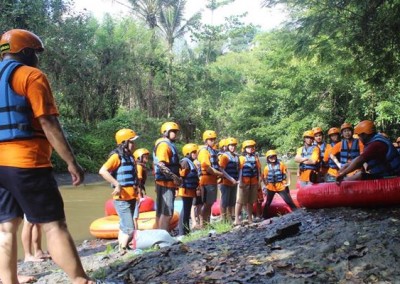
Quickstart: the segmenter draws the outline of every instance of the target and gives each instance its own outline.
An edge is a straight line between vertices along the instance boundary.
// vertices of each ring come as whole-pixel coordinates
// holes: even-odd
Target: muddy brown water
[[[60,190],[64,200],[64,204],[68,227],[71,234],[74,240],[77,245],[81,243],[85,240],[94,239],[94,237],[90,234],[89,229],[90,224],[96,219],[105,216],[104,207],[106,200],[111,199],[111,188],[108,182],[96,182],[76,187],[70,186],[60,186]],[[146,194],[155,199],[155,191],[154,180],[150,178],[146,184]],[[22,244],[20,239],[22,225],[20,228],[18,235],[18,259],[23,259],[23,253]],[[291,168],[291,189],[295,188],[296,178],[296,170]],[[45,251],[46,249],[46,243],[44,235],[42,241],[42,246]]]
[[[111,198],[111,188],[109,183],[105,182],[98,182],[90,184],[82,185],[77,187],[69,186],[60,186],[60,190],[63,197],[67,222],[69,230],[76,244],[79,244],[85,240],[94,239],[94,237],[90,234],[89,229],[90,224],[96,219],[105,216],[105,201]],[[155,199],[154,181],[150,181],[146,186],[146,194]],[[19,234],[18,253],[18,259],[23,259],[23,253],[22,244],[20,239],[22,226],[20,226]],[[42,241],[42,247],[46,250],[46,243],[44,235]]]

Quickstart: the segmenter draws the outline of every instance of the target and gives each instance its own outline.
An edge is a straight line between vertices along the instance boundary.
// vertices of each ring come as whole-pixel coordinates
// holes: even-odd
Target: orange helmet
[[[314,132],[312,130],[308,130],[303,133],[303,138],[307,137],[314,138]]]
[[[359,135],[362,134],[372,134],[376,132],[376,130],[374,122],[369,120],[366,120],[359,122],[356,126],[354,130],[355,134]]]
[[[314,135],[318,133],[323,133],[323,131],[321,127],[314,127],[312,130],[314,134]]]
[[[237,139],[233,138],[234,137],[230,137],[224,140],[227,142],[225,142],[226,146],[233,145],[237,145],[238,143]]]
[[[182,149],[182,152],[184,156],[188,155],[195,151],[197,152],[198,150],[198,145],[193,143],[189,143],[185,145],[184,145]]]
[[[265,155],[266,157],[267,158],[271,156],[277,156],[277,152],[274,150],[268,150]]]
[[[133,155],[135,159],[136,160],[142,159],[141,158],[142,156],[146,154],[149,154],[149,151],[148,150],[144,148],[139,148],[141,149],[136,149],[138,150],[134,151]]]
[[[333,134],[340,134],[340,129],[336,127],[332,127],[334,128],[330,128],[328,132],[328,136],[332,135]]]
[[[125,141],[131,140],[132,141],[136,140],[139,137],[133,130],[129,129],[122,129],[118,131],[117,131],[115,135],[115,139],[118,145],[124,142]]]
[[[348,123],[346,123],[346,122],[342,124],[340,130],[343,131],[345,129],[349,129],[353,130],[353,128],[352,124]]]
[[[164,123],[161,127],[161,134],[167,134],[169,131],[174,130],[179,131],[180,129],[178,124],[174,122],[168,122]]]
[[[3,34],[0,40],[0,51],[2,56],[5,53],[17,53],[21,51],[26,48],[31,48],[38,52],[43,52],[44,48],[43,44],[39,37],[33,33],[26,30],[20,29],[13,29],[8,31]]]
[[[217,133],[215,131],[211,130],[206,130],[206,132],[205,130],[203,134],[202,138],[203,136],[203,141],[206,141],[208,139],[216,139],[217,137]]]
[[[256,142],[253,140],[247,140],[242,143],[242,147],[243,149],[247,147],[254,147],[256,146]]]

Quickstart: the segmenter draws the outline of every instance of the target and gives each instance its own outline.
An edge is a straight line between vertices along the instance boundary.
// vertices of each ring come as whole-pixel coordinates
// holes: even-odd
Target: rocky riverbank
[[[92,276],[105,279],[109,283],[323,283],[394,283],[400,280],[400,271],[397,267],[400,256],[399,238],[400,208],[363,209],[334,208],[319,210],[308,210],[300,209],[293,213],[248,226],[233,228],[231,232],[219,235],[211,234],[207,237],[188,243],[182,243],[140,255],[127,254],[121,257],[110,248],[115,242],[101,240],[85,241],[78,249],[85,268]],[[19,263],[19,273],[35,275],[38,279],[37,283],[69,283],[64,273],[51,261],[40,263]]]

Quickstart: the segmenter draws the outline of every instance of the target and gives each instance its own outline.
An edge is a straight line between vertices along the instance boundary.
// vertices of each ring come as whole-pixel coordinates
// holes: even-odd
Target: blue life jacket
[[[281,161],[277,159],[276,163],[272,164],[267,162],[268,170],[267,182],[270,183],[274,184],[278,182],[283,182],[281,181],[286,180],[286,174],[281,171]]]
[[[226,164],[225,172],[234,179],[237,180],[238,180],[239,176],[239,160],[237,155],[232,155],[232,153],[228,151],[223,154],[227,155],[229,157],[229,161],[227,165]]]
[[[186,189],[197,189],[197,188],[199,185],[199,179],[198,170],[193,161],[186,157],[185,157],[180,161],[186,161],[188,164],[190,168],[190,170],[188,174],[184,177],[183,178],[183,183],[182,187]]]
[[[312,145],[308,147],[303,146],[302,149],[301,157],[307,158],[310,159],[315,148],[319,146],[313,145]],[[312,165],[301,163],[300,163],[299,167],[301,171],[308,170],[314,170],[316,171],[320,168],[319,163]]]
[[[173,173],[179,177],[179,168],[180,168],[178,152],[175,145],[168,139],[163,139],[156,144],[153,151],[153,159],[155,175],[155,180],[158,181],[172,181],[172,178],[166,177],[160,170],[159,166],[157,165],[159,161],[156,155],[156,150],[160,143],[167,143],[172,152],[172,156],[170,160],[170,162],[166,167],[170,169],[172,173]]]
[[[245,159],[245,162],[242,168],[242,177],[254,177],[258,176],[259,172],[256,161],[257,161],[256,156],[254,155],[246,155],[248,154],[244,155]]]
[[[43,131],[35,131],[32,126],[31,121],[33,118],[33,113],[26,97],[17,94],[11,87],[9,83],[10,78],[14,71],[23,64],[14,60],[3,60],[0,64],[0,137],[0,141],[6,141],[18,139],[28,139],[36,137],[45,137]]]
[[[334,169],[339,169],[335,162],[330,158],[329,157],[328,163],[328,167]],[[330,144],[332,147],[336,144],[339,142],[333,143],[335,142],[331,142]]]
[[[342,166],[354,159],[360,155],[359,142],[359,140],[357,139],[353,139],[351,148],[349,148],[348,143],[349,142],[345,139],[343,140],[342,141],[342,147],[340,153],[340,162]]]
[[[378,141],[383,143],[387,145],[387,152],[385,157],[385,161],[371,160],[367,162],[368,166],[368,171],[372,174],[379,177],[396,176],[400,174],[400,155],[389,140],[383,136],[377,133],[371,139],[366,145],[366,146],[373,142]]]
[[[111,174],[118,182],[121,186],[125,187],[130,186],[134,186],[138,185],[137,171],[135,161],[133,157],[134,156],[128,155],[125,153],[119,148],[117,148],[110,153],[110,156],[115,153],[119,156],[121,163],[117,170],[111,173]]]
[[[320,163],[321,167],[327,168],[329,166],[324,162],[323,158],[324,160],[324,156],[326,149],[326,144],[325,142],[320,145],[318,145],[320,150]]]
[[[219,171],[220,169],[218,162],[218,152],[210,147],[208,146],[204,146],[199,149],[199,152],[203,150],[207,150],[208,151],[210,155],[210,159],[211,167]],[[211,175],[205,171],[201,171],[201,175]]]

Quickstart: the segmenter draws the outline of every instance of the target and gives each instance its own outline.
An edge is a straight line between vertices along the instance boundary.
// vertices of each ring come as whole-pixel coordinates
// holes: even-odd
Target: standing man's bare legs
[[[61,267],[66,273],[74,284],[87,283],[95,283],[92,281],[90,281],[84,270],[81,262],[76,248],[72,238],[67,228],[65,221],[55,221],[53,222],[41,224],[46,236],[48,249],[51,256],[55,263]]]
[[[0,277],[3,284],[13,284],[18,283],[17,272],[17,233],[19,225],[22,219],[20,218],[16,218],[0,224]]]

